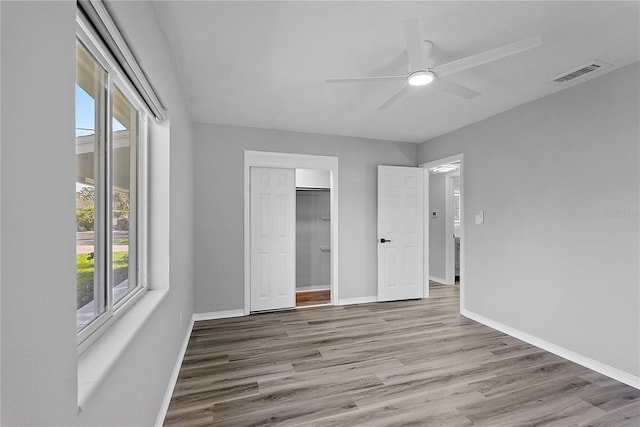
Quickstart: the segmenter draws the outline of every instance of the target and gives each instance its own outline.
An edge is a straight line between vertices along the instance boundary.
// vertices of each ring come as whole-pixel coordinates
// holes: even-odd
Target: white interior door
[[[378,301],[385,301],[423,298],[423,263],[424,219],[423,214],[425,169],[412,167],[399,167],[378,165]]]
[[[258,311],[291,308],[295,307],[295,217],[296,196],[295,181],[295,169],[288,169],[251,167],[250,195],[251,247],[251,278],[250,282],[251,304],[251,311]]]

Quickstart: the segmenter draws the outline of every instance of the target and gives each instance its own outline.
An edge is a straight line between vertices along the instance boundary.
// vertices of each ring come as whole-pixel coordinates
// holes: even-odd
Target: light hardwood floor
[[[166,426],[240,426],[285,425],[330,426],[339,425],[388,426],[407,425],[434,426],[640,426],[640,391],[468,319],[459,315],[458,286],[432,285],[430,299],[319,308],[255,315],[246,317],[196,322],[165,421]]]
[[[330,304],[331,300],[330,294],[330,290],[318,290],[316,291],[300,291],[296,292],[296,307],[302,307],[316,305],[326,304]]]

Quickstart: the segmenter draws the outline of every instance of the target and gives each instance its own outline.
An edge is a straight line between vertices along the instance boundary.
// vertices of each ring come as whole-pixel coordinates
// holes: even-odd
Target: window
[[[76,44],[76,84],[75,88],[76,108],[76,181],[75,185],[76,201],[77,328],[79,345],[90,341],[136,299],[146,288],[144,277],[144,240],[141,232],[145,219],[141,209],[143,197],[145,161],[144,155],[146,114],[142,103],[121,77],[117,69],[92,36],[80,27]]]

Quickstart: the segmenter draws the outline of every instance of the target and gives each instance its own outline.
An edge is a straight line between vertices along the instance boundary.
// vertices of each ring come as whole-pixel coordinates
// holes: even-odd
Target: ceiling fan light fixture
[[[435,74],[431,71],[417,71],[410,74],[407,79],[409,85],[414,86],[423,86],[428,84],[432,82],[435,78]]]

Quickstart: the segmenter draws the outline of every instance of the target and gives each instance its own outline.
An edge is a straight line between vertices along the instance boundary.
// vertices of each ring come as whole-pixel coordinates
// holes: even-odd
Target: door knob
[[[384,238],[381,238],[380,241],[380,243],[385,243],[390,242],[392,241]]]

